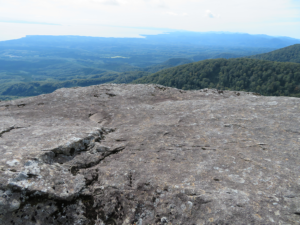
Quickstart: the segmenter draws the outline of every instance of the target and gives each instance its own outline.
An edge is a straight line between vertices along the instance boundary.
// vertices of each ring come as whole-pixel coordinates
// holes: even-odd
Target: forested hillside
[[[274,61],[283,62],[291,62],[300,63],[300,44],[296,44],[291,46],[290,46],[280,49],[267,53],[251,56],[247,57],[250,58],[257,59]]]
[[[167,86],[183,89],[191,89],[214,88],[226,90],[247,91],[256,92],[263,95],[273,95],[277,96],[282,95],[300,97],[300,64],[296,63],[287,63],[253,59],[241,58],[236,59],[213,59],[201,61],[163,70],[151,75],[138,79],[132,83],[155,83]]]

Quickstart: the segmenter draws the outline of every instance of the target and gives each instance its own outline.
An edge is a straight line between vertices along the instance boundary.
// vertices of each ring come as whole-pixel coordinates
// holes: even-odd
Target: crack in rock
[[[47,152],[40,156],[43,162],[47,164],[51,164],[56,163],[63,164],[73,159],[78,155],[79,155],[83,152],[85,152],[91,150],[95,145],[95,143],[99,142],[105,138],[105,135],[115,131],[115,129],[107,128],[102,128],[100,129],[84,138],[80,139],[75,138],[69,141],[70,142],[64,145],[65,146],[60,146],[53,149],[42,149],[44,150],[41,150]]]
[[[14,125],[15,126],[8,127],[10,128],[5,128],[4,130],[0,131],[0,136],[1,138],[3,134],[6,133],[7,133],[15,129],[21,129],[25,127],[18,127]]]
[[[111,155],[116,154],[124,150],[125,148],[125,146],[120,146],[111,150],[107,150],[107,151],[102,153],[100,157],[94,161],[89,162],[76,166],[72,166],[70,170],[71,173],[75,176],[81,168],[82,169],[87,169],[92,167],[98,164],[105,159]]]

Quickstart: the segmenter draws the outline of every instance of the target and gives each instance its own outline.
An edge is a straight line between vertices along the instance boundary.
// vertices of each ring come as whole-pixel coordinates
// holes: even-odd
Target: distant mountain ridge
[[[300,63],[300,44],[296,44],[291,46],[290,46],[280,49],[267,53],[251,56],[247,57],[250,58],[257,59],[274,61],[283,62],[291,62]]]
[[[300,39],[298,39],[287,37],[277,37],[265,35],[255,35],[244,33],[216,32],[199,32],[178,31],[155,35],[143,35],[145,38],[115,38],[99,37],[77,36],[70,36],[30,35],[20,39],[4,41],[0,41],[0,48],[6,46],[20,46],[27,47],[25,46],[49,47],[78,48],[87,50],[91,50],[92,46],[96,46],[100,44],[108,45],[113,44],[118,46],[123,45],[138,45],[142,44],[157,45],[181,45],[192,46],[190,45],[202,46],[247,47],[272,48],[281,48],[295,44],[300,44]]]
[[[224,46],[247,47],[255,47],[278,48],[282,48],[291,45],[300,43],[300,40],[298,39],[287,37],[276,37],[265,35],[253,35],[245,33],[216,32],[173,32],[168,34],[150,35],[146,35],[146,40],[156,43],[164,43],[175,44],[186,43],[186,45]]]

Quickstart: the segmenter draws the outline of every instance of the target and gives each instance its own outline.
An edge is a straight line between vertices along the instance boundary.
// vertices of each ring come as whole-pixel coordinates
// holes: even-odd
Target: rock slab
[[[107,84],[82,88],[60,89],[51,94],[0,103],[0,224],[28,225],[73,224],[137,225],[164,224],[205,225],[210,224],[300,224],[300,99],[287,97],[268,97],[258,96],[252,93],[209,90],[185,91],[157,85],[123,85]]]

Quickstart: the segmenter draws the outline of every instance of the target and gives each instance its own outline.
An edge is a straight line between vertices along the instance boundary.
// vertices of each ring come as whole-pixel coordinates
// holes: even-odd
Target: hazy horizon
[[[225,1],[217,0],[138,0],[35,0],[0,0],[0,29],[5,32],[0,32],[0,41],[7,40],[16,39],[30,35],[72,35],[102,37],[141,37],[141,35],[158,34],[174,31],[185,31],[204,32],[215,31],[232,32],[254,34],[263,34],[271,36],[282,36],[300,39],[300,21],[300,1],[292,0],[248,0],[244,1],[230,0]]]
[[[277,38],[275,37],[282,38],[289,38],[296,39],[300,40],[300,38],[296,38],[282,35],[283,36],[277,35],[278,36],[273,35],[263,34],[264,33],[253,34],[241,32],[216,31],[197,32],[197,31],[175,30],[170,30],[166,29],[166,31],[161,31],[160,29],[150,28],[149,29],[143,28],[125,28],[129,30],[126,30],[120,34],[120,30],[116,31],[110,29],[108,33],[101,35],[103,36],[96,35],[90,34],[92,35],[86,35],[89,33],[77,34],[76,32],[72,33],[73,32],[69,33],[65,31],[63,32],[55,32],[52,34],[45,33],[35,34],[26,34],[22,36],[17,36],[13,38],[8,38],[0,39],[0,43],[2,41],[16,40],[17,39],[24,38],[30,36],[62,36],[95,37],[116,38],[147,38],[147,36],[152,35],[167,34],[171,34],[175,32],[188,33],[192,32],[195,33],[202,34],[200,33],[207,34],[211,33],[214,34],[247,34],[255,36],[267,36]],[[144,30],[143,31],[142,33],[137,32],[140,30]]]

